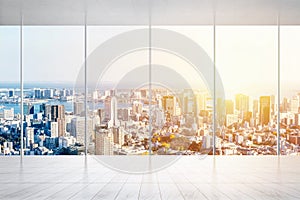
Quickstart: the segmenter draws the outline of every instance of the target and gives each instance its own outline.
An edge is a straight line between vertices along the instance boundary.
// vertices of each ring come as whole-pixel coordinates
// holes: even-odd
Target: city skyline
[[[277,123],[277,117],[275,96],[261,96],[258,100],[244,94],[236,94],[234,100],[226,100],[226,107],[219,107],[223,104],[218,100],[215,109],[209,102],[211,98],[208,93],[189,89],[181,90],[171,93],[164,89],[153,89],[151,108],[149,102],[149,91],[143,88],[136,90],[120,90],[92,91],[87,99],[90,103],[94,102],[92,107],[88,107],[87,126],[87,148],[89,154],[112,155],[143,155],[148,154],[171,155],[180,154],[187,155],[200,153],[204,154],[211,153],[212,143],[212,120],[213,112],[219,114],[224,112],[224,117],[220,115],[217,119],[218,127],[216,131],[216,155],[275,155]],[[76,95],[72,89],[48,89],[32,88],[25,97],[24,112],[24,149],[26,155],[41,155],[82,154],[85,143],[85,117],[83,95]],[[16,105],[20,95],[9,89],[1,98],[0,129],[2,144],[0,149],[6,154],[18,154],[19,145],[18,140],[19,125],[20,114],[13,109],[5,108],[11,103]],[[300,95],[295,96],[291,99],[285,99],[280,106],[280,125],[282,154],[297,154],[298,136],[300,124]],[[73,104],[74,110],[70,112],[65,111],[65,101]],[[149,116],[152,116],[152,135],[149,135],[150,131]],[[51,104],[52,99],[56,100],[56,104]]]
[[[2,109],[0,121],[1,145],[1,154],[20,154],[20,125],[23,120],[24,145],[25,155],[40,155],[83,154],[86,150],[88,154],[113,155],[143,155],[147,154],[172,155],[211,154],[214,142],[214,150],[217,155],[277,155],[276,146],[280,146],[281,154],[291,155],[298,154],[300,118],[300,100],[298,84],[299,80],[296,71],[300,63],[296,53],[300,45],[295,33],[300,33],[300,27],[282,27],[280,61],[280,92],[281,105],[277,102],[278,77],[277,26],[216,26],[216,45],[214,45],[212,26],[193,27],[159,26],[151,27],[174,31],[188,40],[191,46],[197,44],[204,53],[199,52],[199,57],[206,66],[194,66],[192,62],[174,52],[152,47],[151,56],[151,77],[149,69],[149,48],[134,49],[117,55],[103,51],[99,54],[93,54],[102,45],[106,45],[113,36],[137,29],[148,29],[142,26],[128,27],[87,27],[87,53],[97,59],[87,60],[88,71],[90,62],[94,68],[105,59],[113,59],[98,68],[103,70],[93,79],[87,79],[88,92],[85,96],[82,89],[84,78],[83,62],[84,58],[84,29],[80,26],[58,27],[25,26],[23,30],[24,116],[20,117],[20,111],[16,109],[20,102],[19,61],[18,40],[14,40],[19,34],[18,27],[1,27],[0,35],[4,42],[0,49],[0,68],[10,66],[11,70],[0,74],[0,101]],[[221,79],[216,80],[217,88],[211,85],[214,78],[213,70],[204,71],[213,68],[214,47],[216,58],[216,69]],[[159,47],[163,40],[156,39],[154,34],[152,38],[153,43]],[[105,50],[118,53],[118,45]],[[277,108],[280,109],[280,126],[277,123],[278,116]],[[193,55],[198,56],[191,49],[183,49]],[[224,96],[218,96],[222,89],[220,85],[224,88]],[[218,125],[213,128],[214,114]],[[280,142],[277,139],[278,126],[280,130]],[[148,41],[146,36],[140,38],[143,42]],[[90,80],[97,81],[94,87]],[[213,100],[215,95],[216,104],[214,108]],[[85,109],[85,97],[88,104]]]

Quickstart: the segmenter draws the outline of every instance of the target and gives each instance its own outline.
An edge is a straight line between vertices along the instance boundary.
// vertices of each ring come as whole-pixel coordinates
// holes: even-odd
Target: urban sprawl
[[[23,155],[77,155],[84,154],[86,143],[88,154],[103,155],[179,155],[212,154],[213,142],[213,131],[215,131],[215,154],[220,155],[277,155],[277,143],[282,155],[299,155],[300,135],[300,93],[291,98],[282,98],[280,105],[280,142],[277,142],[277,127],[278,106],[274,96],[261,96],[257,99],[243,94],[236,94],[234,99],[228,100],[216,99],[215,123],[213,123],[214,114],[213,100],[208,93],[198,90],[185,89],[171,92],[165,89],[152,89],[150,96],[148,89],[95,91],[88,94],[86,104],[84,94],[76,92],[72,89],[38,88],[29,89],[24,97],[23,116],[9,105],[20,106],[21,98],[16,89],[10,89],[0,88],[0,155],[20,155],[21,149],[21,120],[23,124]],[[63,101],[72,105],[72,111],[66,111]],[[56,100],[56,104],[50,104],[51,100]]]

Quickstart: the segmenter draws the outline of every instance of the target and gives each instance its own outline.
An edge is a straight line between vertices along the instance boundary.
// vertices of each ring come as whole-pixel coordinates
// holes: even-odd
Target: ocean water
[[[65,88],[67,89],[71,89],[75,86],[74,85],[73,83],[42,83],[37,82],[37,83],[30,82],[28,83],[24,83],[24,95],[33,95],[33,93],[32,89],[35,88],[46,88],[61,89]],[[20,95],[19,87],[20,89],[20,83],[16,82],[1,82],[0,80],[0,93],[1,95],[1,90],[2,88],[2,93],[6,96],[8,92],[7,89],[15,89],[15,95]],[[64,105],[66,113],[67,112],[73,112],[73,101],[68,101],[50,100],[51,99],[47,100],[46,104],[55,105]],[[20,104],[14,103],[0,103],[0,112],[4,109],[9,109],[13,108],[14,110],[14,114],[19,114],[20,112]],[[103,104],[101,103],[88,103],[88,106],[90,109],[103,108]],[[34,107],[35,113],[41,112],[40,111],[40,105],[43,103],[34,103]]]
[[[54,105],[64,105],[66,113],[67,112],[73,112],[73,101],[65,101],[53,100],[49,100],[45,103],[47,104]],[[1,104],[0,102],[0,112],[4,109],[9,109],[13,108],[14,110],[14,114],[19,114],[20,112],[20,104],[11,103],[5,104]],[[88,103],[88,107],[91,109],[103,108],[103,103]],[[43,103],[36,103],[35,105],[34,103],[34,107],[35,113],[41,112],[40,111],[40,105]]]
[[[73,103],[72,101],[68,102],[66,102],[55,100],[50,100],[45,104],[56,105],[64,105],[65,107],[65,111],[68,112],[73,112]],[[13,108],[15,114],[19,114],[20,112],[20,104],[13,103],[3,104],[0,103],[0,110],[0,111],[4,109],[9,109]],[[43,103],[37,103],[32,105],[34,105],[35,114],[36,113],[40,112],[40,105]]]

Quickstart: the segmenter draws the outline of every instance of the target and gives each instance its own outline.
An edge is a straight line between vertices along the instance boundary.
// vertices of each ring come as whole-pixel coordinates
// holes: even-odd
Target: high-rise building
[[[84,110],[84,102],[74,102],[74,115],[81,115]]]
[[[124,143],[124,139],[125,135],[122,127],[114,127],[112,128],[113,132],[113,139],[114,143],[120,145],[121,147]]]
[[[226,121],[226,114],[225,116],[226,111],[225,100],[222,98],[220,97],[216,99],[216,120],[219,125],[224,125]]]
[[[27,103],[26,105],[25,103],[23,109],[24,115],[34,114],[34,105],[30,104],[32,103]]]
[[[201,110],[206,110],[206,95],[205,93],[201,93],[199,94],[195,94],[194,99],[194,115],[195,117],[199,116]]]
[[[66,127],[65,118],[57,118],[56,120],[58,123],[58,134],[59,138],[61,136],[65,136],[66,131]]]
[[[241,118],[243,118],[244,114],[249,111],[249,96],[242,94],[237,94],[235,97],[235,107],[237,111],[238,109]]]
[[[234,114],[234,102],[231,100],[225,100],[226,115],[230,114]]]
[[[50,127],[51,131],[51,137],[55,137],[53,138],[58,137],[59,133],[58,135],[58,122],[51,122],[51,129]]]
[[[64,87],[64,89],[60,90],[60,97],[66,97],[67,95],[67,91]]]
[[[97,111],[97,115],[99,116],[99,123],[101,124],[105,117],[105,114],[104,109],[99,108]]]
[[[256,118],[257,114],[259,111],[259,101],[257,100],[253,100],[253,117]]]
[[[63,119],[61,118],[65,118],[65,110],[64,105],[51,105],[51,119],[54,120],[58,118]]]
[[[288,104],[288,99],[287,98],[283,98],[283,100],[280,107],[280,112],[282,113],[286,113],[287,112],[289,107]]]
[[[98,91],[94,91],[92,94],[93,100],[98,100]]]
[[[26,127],[25,131],[26,137],[26,147],[30,147],[34,142],[34,128],[32,127]]]
[[[142,98],[147,98],[147,90],[146,89],[142,89],[141,91],[140,89],[141,95]]]
[[[275,111],[275,95],[270,95],[270,107],[271,111],[270,109],[271,115],[271,116],[274,115]]]
[[[260,124],[262,125],[266,125],[270,122],[271,108],[271,103],[270,96],[261,96],[260,99],[260,115],[259,113],[260,119]]]
[[[292,113],[298,113],[299,109],[299,100],[297,96],[294,96],[291,100],[290,104],[290,108]]]
[[[52,120],[51,117],[51,105],[45,105],[44,108],[44,116],[48,118],[48,120],[52,121],[50,120]]]
[[[111,130],[111,129],[101,129],[96,131],[95,144],[95,154],[98,155],[113,155],[113,136]]]
[[[12,89],[13,90],[9,90],[8,95],[9,97],[13,97],[14,95],[14,90]]]
[[[164,113],[162,109],[159,108],[161,107],[157,106],[155,110],[153,110],[152,115],[154,116],[155,124],[157,127],[161,127],[163,126],[165,122]]]
[[[64,105],[51,105],[51,121],[58,122],[58,136],[65,136],[66,129],[65,120],[65,110]]]
[[[35,88],[34,91],[34,98],[39,99],[41,98],[41,89],[39,88]]]
[[[164,111],[169,113],[171,116],[175,116],[176,114],[176,97],[172,96],[163,96],[162,101],[162,106]]]
[[[104,109],[105,117],[106,119],[110,119],[111,118],[110,114],[111,116],[111,96],[106,96],[105,100],[104,101]]]
[[[110,109],[110,121],[108,123],[108,128],[115,126],[118,126],[120,123],[118,119],[117,106],[117,100],[115,96],[113,96],[112,98],[111,96]]]
[[[45,89],[44,92],[44,98],[49,99],[53,98],[54,94],[54,93],[53,89]]]
[[[142,103],[138,101],[134,101],[132,105],[132,113],[135,114],[141,114],[142,112],[142,107],[143,109],[142,104]]]
[[[10,108],[12,109],[4,109],[3,112],[3,118],[7,120],[13,120],[14,118],[14,108]]]
[[[123,121],[127,121],[129,120],[130,112],[130,108],[119,108],[118,111],[118,119]]]
[[[85,117],[76,117],[71,120],[71,135],[75,137],[78,143],[84,144],[85,142]],[[87,118],[87,142],[89,143],[94,131],[93,126],[93,121],[91,118]]]
[[[183,99],[182,103],[183,102],[182,108],[183,106],[183,113],[186,113],[184,114],[195,112],[195,99],[193,97],[189,96],[184,96]]]

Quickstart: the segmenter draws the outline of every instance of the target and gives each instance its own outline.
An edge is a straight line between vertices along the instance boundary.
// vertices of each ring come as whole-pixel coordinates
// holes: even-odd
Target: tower
[[[51,108],[51,121],[58,122],[58,136],[64,136],[65,134],[65,110],[64,105],[52,105]]]
[[[84,144],[85,142],[85,133],[86,133],[87,139],[87,143],[89,143],[91,138],[95,136],[93,136],[94,131],[93,126],[93,120],[90,118],[87,119],[87,123],[86,125],[85,123],[85,119],[86,118],[77,116],[71,120],[71,135],[75,137],[77,142],[81,144]],[[87,124],[87,133],[85,131],[85,127]]]
[[[95,154],[98,155],[113,155],[113,136],[111,130],[111,129],[101,129],[96,132],[95,143]]]
[[[240,116],[240,118],[243,118],[245,114],[245,113],[249,111],[249,96],[242,94],[237,94],[235,97],[235,107],[237,111],[238,109]]]
[[[270,96],[261,96],[260,99],[260,110],[259,114],[260,118],[260,124],[265,125],[267,125],[270,121],[270,116],[271,112],[270,114],[271,103],[270,100],[271,102]]]
[[[51,130],[51,137],[55,137],[53,138],[58,137],[58,122],[51,122],[51,126],[50,124]]]
[[[118,127],[114,127],[112,128],[113,132],[113,140],[114,144],[117,144],[121,146],[124,144],[124,139],[125,135],[123,129],[124,128]]]
[[[297,96],[295,96],[291,99],[290,104],[290,111],[293,113],[298,113],[299,105],[299,100]]]
[[[226,115],[229,114],[234,114],[234,104],[232,100],[225,100],[225,103]]]
[[[34,91],[34,98],[36,99],[40,99],[41,97],[41,89],[39,88],[35,88]]]
[[[119,125],[119,121],[117,117],[118,116],[117,111],[117,99],[114,95],[112,98],[111,96],[110,107],[110,121],[108,123],[108,128],[115,126],[118,126]]]
[[[201,110],[206,110],[206,95],[205,93],[201,93],[199,94],[195,94],[194,99],[194,117],[198,117],[200,113]]]
[[[74,102],[74,115],[81,115],[84,110],[84,103],[82,102]]]
[[[176,114],[176,98],[173,96],[163,96],[162,102],[162,106],[164,111],[169,113],[171,116],[175,116]]]

